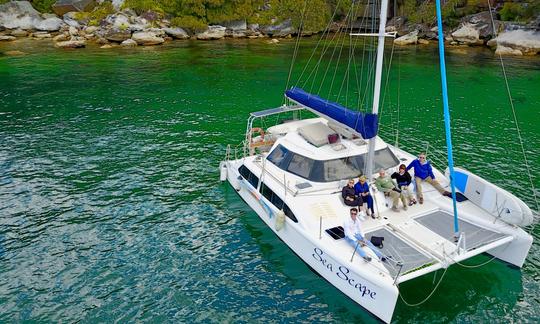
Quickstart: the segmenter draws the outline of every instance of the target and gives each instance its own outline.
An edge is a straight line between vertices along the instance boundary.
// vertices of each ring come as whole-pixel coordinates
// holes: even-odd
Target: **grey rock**
[[[122,42],[132,37],[131,31],[129,30],[110,29],[105,33],[104,38],[105,38],[110,41],[118,42]]]
[[[28,36],[28,32],[26,30],[18,29],[14,29],[16,30],[12,30],[10,34],[13,36],[18,37],[24,37]]]
[[[220,24],[225,27],[227,30],[234,31],[238,32],[247,30],[247,24],[245,20],[234,20],[236,21],[231,21]]]
[[[137,32],[132,35],[132,39],[139,45],[147,46],[154,45],[158,45],[163,43],[164,39],[155,35],[154,33],[150,32]]]
[[[87,22],[82,22],[80,23],[76,18],[77,13],[75,12],[67,12],[62,16],[64,23],[65,23],[69,26],[76,27],[74,28],[79,28],[81,25],[81,23],[84,24]]]
[[[0,41],[11,41],[16,40],[16,37],[12,36],[0,35]]]
[[[221,39],[225,37],[225,34],[226,28],[222,26],[216,25],[211,25],[210,27],[209,25],[207,30],[201,33],[196,34],[196,38],[200,40],[212,40]]]
[[[521,56],[523,55],[523,52],[521,50],[517,49],[515,49],[501,45],[498,45],[496,51],[494,52],[498,55],[502,55]]]
[[[260,28],[263,33],[272,37],[286,37],[296,32],[297,31],[293,28],[291,19],[288,19],[276,25],[271,25],[261,26],[261,28]]]
[[[47,18],[37,23],[36,23],[35,27],[37,30],[48,31],[58,31],[64,23],[63,20],[56,17],[52,18]]]
[[[120,45],[124,47],[133,47],[138,45],[136,41],[132,39],[128,39],[128,40],[123,41]]]
[[[461,44],[470,45],[480,45],[484,43],[480,38],[480,34],[473,24],[466,23],[459,28],[451,34],[454,40]]]
[[[520,51],[524,55],[535,55],[540,53],[540,33],[534,31],[516,30],[501,33],[496,39],[497,45],[497,50],[501,47],[505,47]]]
[[[11,2],[8,2],[0,6],[0,26],[9,29],[16,29],[18,28],[27,30],[31,29],[35,29],[35,25],[41,21],[42,19],[38,11],[36,11],[28,1],[15,1]]]
[[[418,43],[418,32],[416,29],[415,31],[400,37],[394,40],[394,43],[397,45],[413,45]]]
[[[187,39],[190,37],[188,33],[183,29],[179,27],[174,27],[176,28],[165,28],[163,29],[165,33],[177,39]]]
[[[81,48],[86,46],[86,42],[83,40],[71,40],[69,41],[63,41],[55,43],[55,47],[62,48]]]
[[[52,35],[46,32],[36,32],[32,34],[32,37],[39,39],[52,38]]]

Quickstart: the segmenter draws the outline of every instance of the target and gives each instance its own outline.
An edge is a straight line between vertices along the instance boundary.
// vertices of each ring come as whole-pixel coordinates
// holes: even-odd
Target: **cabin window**
[[[311,181],[318,182],[329,182],[353,178],[363,174],[367,158],[367,153],[359,155],[324,161],[318,160],[314,160],[291,151],[279,144],[268,156],[268,160],[280,168],[294,174]],[[387,169],[399,165],[399,161],[388,147],[374,152],[374,171],[383,168]]]
[[[238,170],[239,172],[242,176],[245,179],[255,188],[257,188],[259,181],[258,177],[254,174],[244,165],[241,165]]]
[[[279,210],[283,210],[286,216],[290,218],[293,221],[297,223],[298,221],[297,219],[288,206],[284,203],[282,199],[267,186],[263,183],[261,185],[261,192],[264,197]]]
[[[293,154],[288,166],[287,171],[288,171],[301,177],[308,179],[312,169],[314,162],[314,160],[308,158],[298,154]]]
[[[388,147],[387,148],[376,151],[375,150],[374,157],[374,171],[378,171],[381,168],[387,169],[395,166],[399,164],[400,162],[397,158]]]
[[[269,155],[267,159],[277,166],[280,167],[284,162],[286,157],[289,152],[286,148],[281,145],[278,145]]]

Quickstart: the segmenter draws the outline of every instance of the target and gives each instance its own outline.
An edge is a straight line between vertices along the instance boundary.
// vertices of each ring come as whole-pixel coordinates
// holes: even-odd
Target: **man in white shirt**
[[[362,247],[367,245],[377,256],[381,261],[385,262],[387,260],[384,256],[370,241],[365,239],[362,231],[360,225],[360,221],[357,217],[358,212],[357,208],[350,208],[350,217],[345,222],[344,227],[345,239],[351,244],[356,247],[357,243],[361,246],[357,250],[360,256],[367,262],[371,261],[371,259],[362,248]]]

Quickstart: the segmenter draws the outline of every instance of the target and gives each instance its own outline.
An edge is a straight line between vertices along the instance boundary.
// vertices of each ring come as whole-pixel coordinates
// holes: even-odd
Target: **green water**
[[[228,185],[219,183],[217,167],[227,144],[241,141],[249,112],[280,105],[295,43],[285,40],[275,47],[260,41],[178,42],[160,47],[104,50],[94,47],[73,51],[62,51],[52,48],[49,42],[20,41],[0,45],[0,53],[15,49],[29,52],[24,56],[0,56],[0,322],[34,321],[93,322],[129,321],[168,322],[377,322],[374,318],[313,272],[274,236]],[[489,50],[457,50],[447,52],[456,163],[511,191],[530,204],[534,204],[498,63]],[[411,308],[398,300],[394,322],[538,322],[540,318],[540,258],[539,229],[528,228],[536,238],[523,270],[512,268],[497,260],[474,270],[452,265],[434,296],[421,306]],[[382,129],[387,140],[393,142],[399,110],[399,145],[413,152],[427,148],[432,159],[445,160],[437,150],[445,151],[436,48],[432,47],[395,49],[382,115]],[[537,192],[540,187],[540,110],[540,58],[507,58],[506,65],[519,124]],[[428,295],[442,272],[402,284],[403,298],[413,304]],[[305,39],[291,80],[297,79],[316,41]],[[479,264],[490,259],[480,255],[466,264]]]

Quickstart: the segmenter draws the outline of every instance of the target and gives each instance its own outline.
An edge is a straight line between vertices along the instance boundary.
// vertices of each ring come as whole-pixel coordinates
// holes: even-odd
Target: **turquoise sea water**
[[[0,56],[0,322],[36,321],[91,322],[131,321],[162,322],[377,322],[374,318],[313,272],[270,232],[229,186],[218,182],[218,163],[224,156],[226,144],[241,142],[249,112],[280,105],[295,42],[286,40],[275,46],[259,41],[177,42],[161,47],[103,50],[94,47],[73,51],[59,51],[46,42],[19,41],[0,45],[0,53],[17,48],[29,53],[24,56]],[[447,53],[456,163],[511,191],[534,205],[497,59],[487,50],[452,49]],[[422,306],[409,307],[399,300],[394,317],[394,322],[540,322],[540,228],[530,227],[535,241],[523,269],[516,269],[496,260],[475,270],[452,265],[434,296]],[[386,139],[393,143],[398,113],[397,90],[399,86],[399,145],[414,152],[426,148],[436,163],[445,158],[433,149],[445,151],[436,50],[435,46],[395,49],[381,124]],[[540,187],[540,58],[506,58],[509,81],[537,193]],[[428,295],[442,272],[402,284],[403,298],[413,304]],[[298,76],[316,40],[304,39],[292,81]],[[479,264],[490,259],[480,255],[466,264]]]

